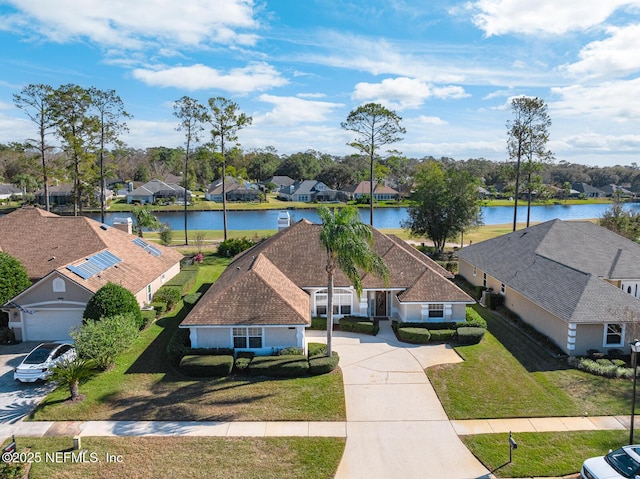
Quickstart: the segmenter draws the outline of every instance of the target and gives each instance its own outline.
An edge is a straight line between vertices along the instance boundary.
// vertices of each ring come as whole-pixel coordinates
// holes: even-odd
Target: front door
[[[387,293],[384,291],[376,291],[375,298],[375,317],[382,317],[387,316]]]

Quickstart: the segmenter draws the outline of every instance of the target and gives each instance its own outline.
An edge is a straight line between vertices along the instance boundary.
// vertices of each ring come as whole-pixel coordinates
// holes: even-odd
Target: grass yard
[[[33,464],[29,478],[34,479],[94,478],[107,479],[141,479],[162,477],[228,479],[236,478],[249,479],[301,479],[311,477],[321,479],[334,477],[344,448],[345,439],[337,438],[214,438],[192,437],[132,437],[126,438],[82,437],[82,447],[87,450],[85,458],[95,457],[102,462],[72,463],[70,458],[64,463],[45,462],[46,453],[69,450],[73,442],[71,437],[56,437],[36,438],[16,438],[20,448],[29,447],[32,453],[40,452],[42,462]],[[106,462],[106,454],[121,457],[121,462]]]
[[[167,343],[186,313],[181,302],[176,309],[144,331],[131,349],[119,357],[115,369],[97,375],[81,385],[80,391],[87,396],[84,401],[74,404],[67,403],[68,391],[63,388],[52,392],[30,415],[30,420],[188,420],[224,421],[231,420],[254,421],[343,421],[346,415],[342,376],[338,369],[329,374],[306,378],[278,379],[233,376],[220,379],[193,379],[184,376],[169,364],[165,353]],[[230,261],[207,254],[194,290],[204,291]]]
[[[513,451],[513,461],[509,463],[508,433],[464,436],[460,437],[474,455],[496,476],[500,478],[545,477],[560,477],[579,472],[584,459],[605,454],[611,449],[615,449],[628,443],[628,431],[579,431],[575,432],[540,433],[519,433],[513,435],[519,447]]]
[[[459,354],[466,360],[462,363],[437,366],[427,369],[427,374],[437,393],[450,419],[529,417],[599,415],[629,415],[632,389],[632,381],[608,379],[568,368],[565,361],[553,358],[545,352],[538,345],[507,322],[486,309],[475,306],[488,322],[488,331],[483,341],[478,345],[455,347]]]

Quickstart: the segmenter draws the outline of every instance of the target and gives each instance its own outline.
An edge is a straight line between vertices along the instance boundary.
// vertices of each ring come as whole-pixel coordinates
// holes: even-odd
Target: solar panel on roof
[[[133,243],[140,247],[144,250],[156,257],[161,255],[162,253],[158,248],[152,245],[147,243],[143,240],[140,238],[134,238]]]
[[[88,257],[83,263],[67,266],[67,269],[84,279],[87,279],[96,275],[114,265],[122,261],[120,258],[108,251],[104,251]]]

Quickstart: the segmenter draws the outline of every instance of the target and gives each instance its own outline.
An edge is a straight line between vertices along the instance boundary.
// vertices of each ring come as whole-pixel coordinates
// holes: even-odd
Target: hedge
[[[196,281],[198,273],[198,266],[196,265],[184,266],[177,275],[167,282],[166,282],[164,286],[169,286],[176,287],[180,288],[181,295],[186,293],[192,288]]]
[[[286,355],[284,356],[264,356],[254,357],[248,368],[250,374],[254,376],[289,377],[299,377],[307,375],[309,371],[309,363],[306,356],[302,355]]]
[[[198,292],[195,293],[188,294],[183,297],[183,299],[184,305],[188,307],[192,307],[196,304],[200,297],[201,297],[202,293]]]
[[[486,304],[490,309],[494,310],[504,304],[504,295],[497,293],[487,293],[485,296],[485,300]]]
[[[332,352],[332,357],[327,357],[326,355],[320,356],[310,357],[308,363],[309,361],[309,374],[314,376],[328,373],[334,370],[338,365],[339,361],[339,357],[336,352]]]
[[[307,352],[309,359],[319,356],[326,356],[327,351],[327,347],[325,343],[320,343],[310,342],[307,346]]]
[[[142,325],[141,330],[144,329],[150,325],[156,319],[157,313],[155,309],[150,309],[152,310],[143,310],[141,311],[142,319]]]
[[[311,325],[309,329],[312,330],[326,330],[327,318],[323,317],[315,317],[311,319]]]
[[[485,319],[474,309],[470,307],[466,307],[466,323],[460,323],[461,327],[480,327],[487,330],[487,324]]]
[[[154,308],[154,310],[156,313],[156,315],[160,315],[164,314],[167,310],[167,305],[165,302],[159,301],[154,301],[149,305]]]
[[[231,373],[234,363],[234,359],[232,355],[187,355],[182,358],[179,365],[180,370],[187,376],[196,377],[223,377],[227,376]]]
[[[430,341],[447,341],[451,340],[455,337],[456,331],[455,329],[449,329],[431,330],[430,328]]]
[[[168,342],[166,350],[167,355],[172,364],[178,365],[184,356],[191,355],[212,355],[221,356],[228,355],[233,356],[234,352],[233,348],[192,348],[190,341],[190,333],[189,329],[182,328],[178,328]]]
[[[372,321],[361,318],[348,317],[344,317],[339,319],[339,326],[341,331],[361,333],[376,336],[379,331],[379,326],[378,321]]]
[[[485,333],[485,329],[478,327],[461,327],[457,329],[458,342],[465,345],[478,344],[483,338]]]
[[[416,344],[425,344],[429,342],[431,335],[430,331],[423,327],[401,327],[397,329],[398,338],[403,341]]]

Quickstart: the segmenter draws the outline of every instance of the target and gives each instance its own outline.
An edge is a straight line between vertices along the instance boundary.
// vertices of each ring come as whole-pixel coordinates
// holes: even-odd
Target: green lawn
[[[513,451],[512,463],[509,463],[508,433],[461,436],[464,443],[479,460],[496,476],[502,478],[545,477],[559,477],[577,473],[586,458],[606,454],[609,449],[615,449],[627,443],[628,431],[581,431],[577,432],[533,433],[514,433],[513,436],[519,447]]]
[[[31,453],[38,453],[43,461],[33,464],[29,478],[34,479],[60,479],[81,477],[87,479],[142,479],[158,477],[225,479],[231,478],[262,479],[304,479],[309,478],[328,479],[334,477],[346,442],[340,438],[214,438],[192,437],[82,437],[82,448],[86,450],[86,463],[73,463],[69,455],[64,463],[62,454],[54,457],[53,453],[67,451],[73,443],[70,437],[20,438],[16,440],[19,448],[29,447]],[[107,455],[118,458],[120,462],[106,462]],[[91,463],[91,458],[101,461]]]
[[[181,302],[177,308],[141,334],[133,347],[119,358],[114,369],[97,375],[80,386],[80,391],[87,396],[83,402],[70,404],[64,400],[69,396],[67,390],[59,389],[50,394],[29,417],[33,420],[204,420],[284,421],[291,420],[340,421],[346,418],[342,376],[340,370],[321,376],[279,380],[251,377],[232,376],[228,378],[195,380],[182,375],[167,362],[166,344],[186,314]],[[207,254],[205,262],[201,267],[198,281],[193,290],[204,291],[230,261]]]
[[[478,345],[455,347],[459,354],[466,360],[462,363],[437,366],[427,369],[427,374],[437,393],[449,417],[453,419],[526,417],[601,415],[629,415],[632,385],[631,381],[608,379],[568,368],[564,360],[556,359],[547,353],[538,345],[513,326],[484,308],[476,306],[488,323],[488,331],[483,342]]]

